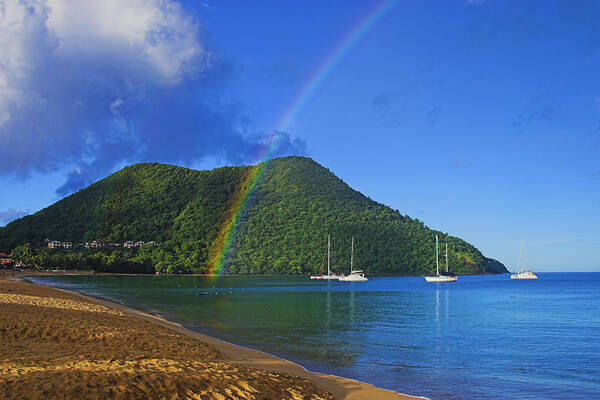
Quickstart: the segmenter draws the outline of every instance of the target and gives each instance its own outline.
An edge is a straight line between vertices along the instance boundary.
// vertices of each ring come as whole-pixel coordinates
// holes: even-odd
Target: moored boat
[[[439,247],[438,235],[436,233],[436,275],[424,276],[424,279],[428,282],[453,282],[458,280],[458,276],[453,273],[449,272],[448,255],[448,246],[446,242],[446,273],[440,273],[439,268],[439,251],[438,247]]]
[[[310,279],[315,280],[336,280],[340,279],[340,276],[335,273],[330,271],[330,235],[328,235],[327,259],[327,273],[326,275],[322,273],[323,267],[322,267],[320,273],[319,271],[319,275],[311,276],[310,275]]]
[[[519,258],[519,267],[518,265],[519,270],[515,274],[511,274],[511,279],[525,280],[538,279],[537,275],[536,275],[532,272],[526,269],[523,264],[523,254],[524,242],[522,241],[520,257]]]
[[[369,279],[364,276],[364,274],[363,270],[353,270],[353,252],[354,238],[352,237],[351,251],[350,270],[350,275],[346,276],[343,276],[339,277],[339,281],[344,281],[357,282],[366,281]]]

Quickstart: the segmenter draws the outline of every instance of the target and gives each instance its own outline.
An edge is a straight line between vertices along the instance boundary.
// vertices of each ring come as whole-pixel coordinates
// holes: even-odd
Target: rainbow
[[[209,254],[209,275],[220,275],[223,270],[242,217],[248,207],[251,196],[261,179],[268,166],[268,160],[274,156],[284,135],[298,114],[335,68],[348,54],[353,47],[394,7],[398,0],[382,0],[377,3],[359,20],[352,27],[332,49],[311,75],[305,82],[298,94],[285,110],[278,122],[273,134],[267,142],[268,144],[265,149],[257,158],[258,164],[249,168],[242,180],[242,184],[234,195],[225,214],[224,221],[219,231]]]

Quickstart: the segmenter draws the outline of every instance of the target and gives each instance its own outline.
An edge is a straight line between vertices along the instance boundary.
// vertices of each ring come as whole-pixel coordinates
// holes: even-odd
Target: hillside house
[[[95,240],[91,242],[90,245],[91,248],[99,248],[104,247],[104,243],[102,241],[98,240]]]
[[[138,240],[140,241],[135,242],[135,247],[137,247],[143,245],[144,245],[144,241]]]
[[[72,242],[61,242],[61,244],[62,248],[67,249],[71,249],[73,246]]]
[[[134,242],[130,240],[126,241],[125,241],[123,245],[124,248],[133,248],[134,246]]]
[[[61,248],[61,242],[57,240],[50,240],[47,242],[48,248],[52,249],[56,249]]]

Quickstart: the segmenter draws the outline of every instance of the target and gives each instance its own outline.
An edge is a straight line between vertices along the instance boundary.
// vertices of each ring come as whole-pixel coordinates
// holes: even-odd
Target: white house
[[[60,248],[61,246],[61,242],[57,240],[50,240],[52,241],[48,241],[48,248],[55,249]]]
[[[95,240],[91,242],[90,245],[91,248],[99,248],[104,246],[104,244],[103,242],[98,240]]]
[[[144,245],[144,241],[138,240],[140,241],[135,242],[135,246],[137,247],[143,245]]]
[[[123,245],[124,248],[133,248],[134,246],[134,242],[130,240],[126,241],[125,241]]]
[[[63,248],[68,249],[72,248],[73,246],[72,242],[62,242],[61,245]]]

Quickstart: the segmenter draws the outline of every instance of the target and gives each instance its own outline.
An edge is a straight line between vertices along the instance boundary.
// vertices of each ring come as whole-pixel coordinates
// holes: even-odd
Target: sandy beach
[[[0,279],[0,380],[0,398],[12,399],[64,398],[69,399],[141,398],[154,399],[410,399],[416,398],[376,388],[368,384],[338,377],[310,372],[298,365],[271,355],[231,344],[184,328],[172,322],[111,302],[13,279]]]

